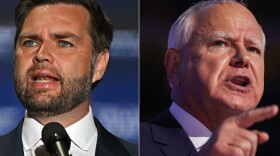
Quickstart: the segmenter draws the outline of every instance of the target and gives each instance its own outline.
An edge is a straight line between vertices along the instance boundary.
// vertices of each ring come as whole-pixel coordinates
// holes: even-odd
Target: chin
[[[224,113],[224,115],[229,117],[230,116],[239,114],[252,109],[256,108],[256,105],[257,107],[259,101],[258,101],[251,96],[245,96],[236,95],[232,95],[228,96],[218,97],[214,99],[213,104],[218,105],[216,106],[222,108],[221,113]]]
[[[239,97],[228,98],[231,100],[228,100],[226,104],[229,108],[230,109],[231,109],[236,112],[240,112],[239,113],[243,112],[256,108],[258,104],[258,102],[257,102],[253,99],[251,98],[253,97],[243,97],[237,96]]]

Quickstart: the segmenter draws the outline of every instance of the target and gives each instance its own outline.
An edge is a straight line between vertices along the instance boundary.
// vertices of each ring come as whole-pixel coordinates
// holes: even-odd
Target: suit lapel
[[[176,152],[176,156],[185,155],[183,156],[190,155],[195,152],[196,152],[196,149],[187,135],[176,120],[174,118],[169,111],[169,110],[164,111],[159,117],[152,121],[151,127],[153,138],[154,141],[158,143],[163,145],[160,150],[168,156],[173,156]]]
[[[12,137],[16,138],[16,139],[15,143],[16,147],[20,147],[22,149],[20,150],[14,150],[17,151],[16,156],[23,156],[24,154],[23,150],[22,135],[22,130],[23,122],[24,120],[22,119],[15,130],[16,131]]]
[[[95,123],[97,128],[98,134],[97,144],[96,149],[96,156],[129,156],[130,154],[128,152],[121,143],[119,139],[106,130],[96,118],[95,119]]]
[[[1,149],[0,153],[4,155],[17,156],[23,156],[24,154],[23,150],[22,137],[22,130],[23,120],[21,120],[17,127],[12,131],[6,135],[2,137],[1,136],[0,145],[0,149]]]

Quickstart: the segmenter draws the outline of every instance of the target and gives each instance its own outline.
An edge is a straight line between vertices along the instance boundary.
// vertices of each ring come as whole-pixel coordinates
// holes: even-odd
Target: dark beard
[[[50,68],[40,67],[40,69],[46,69],[51,71],[55,73],[60,76],[60,82],[61,90],[59,93],[53,94],[48,93],[48,90],[38,89],[31,88],[25,87],[24,82],[28,83],[28,75],[36,69],[31,69],[27,72],[27,76],[23,79],[16,75],[14,77],[14,81],[16,93],[19,99],[24,106],[27,110],[30,117],[50,117],[59,115],[68,112],[72,110],[78,106],[84,101],[89,98],[91,91],[91,86],[92,84],[91,79],[93,74],[93,70],[87,74],[79,78],[65,79],[62,78],[56,69]]]

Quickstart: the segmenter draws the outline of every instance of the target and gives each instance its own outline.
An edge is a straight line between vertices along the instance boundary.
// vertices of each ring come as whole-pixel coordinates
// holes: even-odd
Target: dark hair
[[[92,44],[93,52],[92,51],[93,59],[93,64],[95,59],[94,55],[96,55],[103,51],[105,49],[110,49],[111,41],[112,43],[113,33],[113,28],[112,24],[110,20],[99,5],[94,1],[96,0],[20,0],[20,1],[15,10],[15,17],[16,33],[14,41],[14,45],[15,47],[20,33],[22,29],[23,24],[26,17],[31,11],[33,9],[36,7],[47,4],[71,4],[78,5],[82,6],[87,9],[90,15],[89,27],[88,29],[90,37],[91,35],[92,40]]]

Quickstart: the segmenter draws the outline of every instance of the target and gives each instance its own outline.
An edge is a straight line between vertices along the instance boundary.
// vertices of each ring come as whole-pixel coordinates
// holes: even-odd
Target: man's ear
[[[92,80],[92,84],[93,83],[101,79],[103,76],[106,70],[108,64],[109,58],[109,51],[110,50],[106,49],[104,51],[98,54],[95,62],[94,68],[94,72]]]
[[[180,51],[171,48],[166,51],[166,52],[164,61],[167,75],[169,82],[170,86],[173,87],[178,86],[180,83],[180,71],[181,55]]]

